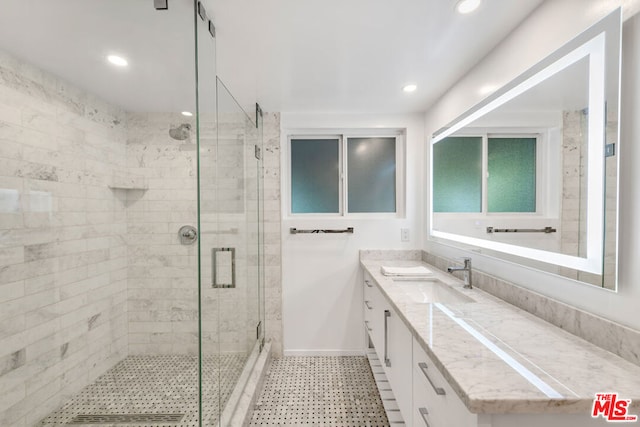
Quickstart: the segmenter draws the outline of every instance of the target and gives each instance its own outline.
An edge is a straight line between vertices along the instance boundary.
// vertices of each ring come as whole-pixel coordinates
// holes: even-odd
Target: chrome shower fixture
[[[156,10],[167,10],[168,8],[168,0],[154,0],[154,6]]]
[[[169,134],[173,139],[181,141],[188,139],[190,136],[191,130],[192,128],[190,124],[185,123],[171,129],[170,127]]]

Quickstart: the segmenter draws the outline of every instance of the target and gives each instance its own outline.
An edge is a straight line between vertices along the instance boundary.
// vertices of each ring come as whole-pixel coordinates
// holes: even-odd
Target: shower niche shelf
[[[149,187],[135,186],[113,185],[109,185],[109,188],[113,190],[139,190],[146,191]]]
[[[141,190],[143,191],[148,189],[148,186],[144,178],[138,177],[133,178],[115,178],[112,183],[107,186],[111,189],[116,190]]]

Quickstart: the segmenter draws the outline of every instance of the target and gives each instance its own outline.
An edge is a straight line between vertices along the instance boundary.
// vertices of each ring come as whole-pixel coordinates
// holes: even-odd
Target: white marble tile
[[[126,330],[126,324],[118,321],[118,310],[105,312],[101,305],[121,292],[122,282],[110,280],[110,272],[122,266],[109,260],[111,249],[117,248],[118,243],[109,237],[123,232],[113,227],[101,231],[102,235],[87,239],[87,235],[95,232],[86,228],[87,223],[105,223],[117,217],[108,214],[116,209],[114,195],[106,187],[106,178],[117,165],[124,163],[124,126],[116,123],[123,113],[46,73],[20,61],[0,54],[0,91],[3,95],[0,110],[0,140],[9,139],[0,153],[0,163],[15,176],[0,178],[0,187],[17,189],[20,194],[22,220],[10,223],[12,228],[5,236],[3,247],[12,248],[11,241],[20,242],[21,254],[15,250],[2,252],[11,268],[2,268],[2,282],[8,284],[3,295],[13,295],[22,313],[5,320],[0,342],[1,352],[28,349],[26,364],[21,367],[24,384],[28,385],[22,399],[0,414],[0,418],[18,423],[25,422],[25,415],[35,408],[50,408],[51,402],[60,390],[59,376],[64,372],[52,367],[44,373],[33,369],[46,361],[59,361],[61,338],[65,325],[74,326],[81,334],[100,333],[104,338],[92,342],[92,364],[99,365],[101,360],[111,357],[113,344],[105,338],[118,339]],[[107,334],[103,330],[110,315],[115,327]],[[9,280],[10,276],[20,276],[21,291]],[[2,313],[14,313],[14,305],[10,305]],[[79,338],[85,348],[90,344],[87,339]],[[89,369],[89,364],[79,370],[80,376]]]
[[[16,189],[12,212],[0,212],[3,225],[11,228],[2,234],[0,280],[3,284],[2,323],[0,330],[0,354],[21,352],[27,345],[37,357],[22,367],[30,371],[24,378],[32,389],[5,411],[0,411],[1,424],[25,423],[28,407],[51,408],[129,352],[197,352],[197,295],[193,292],[197,283],[197,250],[179,245],[177,231],[180,225],[196,223],[196,151],[168,137],[170,127],[189,121],[175,114],[128,114],[69,84],[0,52],[0,143],[0,169],[6,177],[0,177],[0,187]],[[266,334],[274,338],[276,355],[281,353],[282,339],[280,271],[279,114],[265,115],[265,163],[268,167],[266,183],[266,237],[268,242],[266,262],[267,304]],[[226,229],[240,228],[236,211],[248,209],[256,197],[255,186],[248,185],[244,194],[243,156],[253,156],[250,145],[243,153],[232,146],[244,129],[221,121],[221,130],[230,133],[219,141],[231,160],[228,169],[217,171],[227,178],[218,182],[229,201],[237,201],[222,216],[218,212],[210,219]],[[257,318],[236,308],[250,290],[239,282],[235,297],[209,299],[212,305],[224,304],[222,309],[209,310],[204,317],[224,315],[224,321],[207,335],[212,343],[233,350],[243,349],[252,338]],[[53,367],[38,378],[35,369],[49,353],[66,368]],[[216,237],[225,245],[241,247],[242,239],[256,237],[248,233]],[[243,268],[257,261],[255,254],[238,251],[237,265]],[[113,185],[145,187],[140,191],[109,189]],[[249,298],[247,308],[258,306]],[[237,274],[240,281],[252,276]],[[210,126],[212,136],[219,129]],[[215,154],[204,149],[203,156]],[[8,377],[0,375],[0,384]],[[253,169],[246,176],[255,177]],[[154,295],[143,292],[160,291]]]

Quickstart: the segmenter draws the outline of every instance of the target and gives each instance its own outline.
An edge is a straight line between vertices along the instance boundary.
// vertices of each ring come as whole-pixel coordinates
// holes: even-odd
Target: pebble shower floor
[[[366,357],[286,357],[273,360],[265,381],[264,387],[255,407],[250,426],[304,426],[327,427],[388,427],[389,423],[368,362]]]
[[[154,426],[169,427],[198,427],[198,360],[197,356],[164,355],[162,356],[129,356],[80,392],[60,409],[47,417],[40,423],[38,427],[85,426],[150,427]],[[244,366],[247,357],[239,354],[227,354],[219,356],[206,356],[203,361],[203,403],[204,421],[218,416],[218,399],[224,407]],[[220,379],[220,394],[218,390],[218,372]],[[212,423],[203,421],[203,425],[215,425]]]

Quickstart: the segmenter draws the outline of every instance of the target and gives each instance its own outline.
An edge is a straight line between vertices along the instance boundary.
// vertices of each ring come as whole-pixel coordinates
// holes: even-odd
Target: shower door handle
[[[212,288],[236,288],[235,256],[235,248],[212,248]],[[229,265],[227,269],[224,269],[218,266],[218,254],[229,255]],[[219,279],[219,273],[225,274],[225,270],[228,270],[226,279],[223,277]]]

